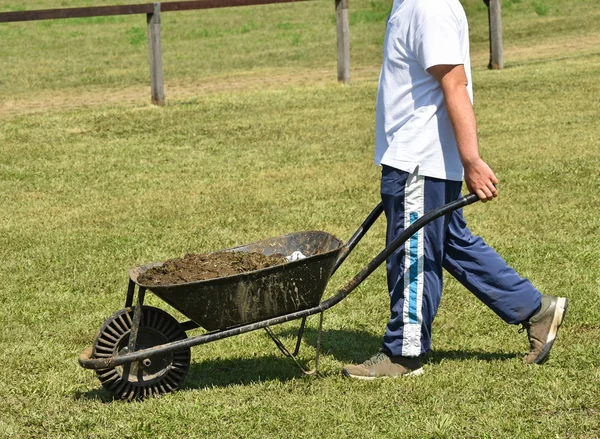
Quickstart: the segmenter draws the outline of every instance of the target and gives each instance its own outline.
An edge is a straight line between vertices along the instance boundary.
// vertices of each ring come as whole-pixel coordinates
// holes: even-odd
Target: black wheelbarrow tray
[[[319,231],[294,233],[222,251],[289,255],[299,250],[306,258],[251,272],[207,280],[173,285],[149,286],[137,282],[140,274],[161,263],[143,265],[130,270],[125,307],[108,318],[98,331],[92,348],[87,349],[78,357],[81,367],[95,370],[102,385],[116,398],[130,400],[174,391],[182,385],[190,365],[190,347],[264,328],[284,355],[293,358],[306,374],[314,374],[318,370],[323,313],[346,297],[396,250],[415,233],[431,221],[478,200],[476,194],[471,194],[425,214],[411,225],[329,299],[321,300],[329,279],[384,210],[381,203],[373,210],[346,244],[328,233]],[[295,358],[299,351],[307,316],[320,314],[314,370],[305,371]],[[302,318],[294,351],[290,352],[272,332],[271,326]],[[145,290],[149,290],[187,317],[188,321],[180,322],[162,309],[144,305]],[[203,327],[208,332],[188,338],[186,331]]]

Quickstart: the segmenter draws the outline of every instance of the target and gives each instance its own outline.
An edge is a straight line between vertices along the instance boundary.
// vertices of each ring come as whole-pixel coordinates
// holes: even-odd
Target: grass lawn
[[[155,399],[130,403],[112,401],[92,372],[78,367],[77,355],[91,344],[102,321],[123,306],[129,267],[195,252],[207,252],[300,230],[325,230],[347,240],[378,201],[379,169],[372,164],[376,86],[388,1],[351,1],[352,85],[337,85],[333,1],[164,14],[163,29],[167,107],[151,107],[143,16],[0,24],[2,72],[0,79],[0,323],[0,437],[35,438],[193,437],[254,438],[595,438],[600,437],[600,217],[600,49],[599,12],[595,0],[504,0],[505,70],[488,72],[487,12],[481,0],[464,0],[471,26],[475,102],[482,155],[500,177],[500,197],[492,203],[472,205],[464,210],[471,227],[544,293],[569,297],[569,313],[547,364],[528,368],[520,361],[528,346],[525,334],[505,324],[451,278],[447,279],[442,304],[434,324],[433,349],[422,377],[362,383],[342,379],[342,364],[362,361],[377,350],[389,314],[384,269],[377,270],[356,291],[325,314],[320,376],[306,379],[292,361],[280,355],[264,331],[255,332],[192,348],[192,365],[183,390]],[[326,294],[330,296],[384,247],[384,221],[378,222],[331,280]],[[0,11],[114,4],[112,0],[1,0]],[[307,367],[313,367],[318,317],[312,317],[299,359]],[[297,321],[273,328],[290,345]],[[150,293],[146,302],[183,317]]]

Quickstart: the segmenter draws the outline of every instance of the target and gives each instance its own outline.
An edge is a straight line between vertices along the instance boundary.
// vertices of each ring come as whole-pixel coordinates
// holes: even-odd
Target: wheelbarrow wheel
[[[155,356],[139,361],[106,369],[102,369],[95,371],[103,387],[116,398],[126,400],[141,399],[152,396],[156,396],[174,391],[181,386],[189,369],[191,356],[189,348],[184,350]],[[159,308],[143,306],[140,324],[136,341],[135,351],[188,338],[186,334],[175,318]],[[105,358],[128,352],[129,337],[133,324],[134,306],[120,310],[107,319],[99,330],[94,343],[92,354],[94,358]]]

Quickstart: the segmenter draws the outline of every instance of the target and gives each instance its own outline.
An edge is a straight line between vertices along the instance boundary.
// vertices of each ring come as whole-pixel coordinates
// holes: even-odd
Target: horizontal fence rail
[[[155,7],[154,3],[149,3],[145,4],[70,8],[41,10],[5,12],[0,13],[0,23],[7,22],[15,22],[56,19],[79,18],[101,16],[143,14],[147,14],[154,13]],[[161,12],[169,12],[206,9],[226,7],[262,5],[269,4],[308,1],[310,0],[190,0],[186,1],[165,2],[161,3]]]

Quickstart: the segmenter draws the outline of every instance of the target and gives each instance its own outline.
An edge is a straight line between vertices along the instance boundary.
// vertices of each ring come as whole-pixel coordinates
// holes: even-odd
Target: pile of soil
[[[165,261],[161,266],[153,267],[138,277],[138,282],[143,285],[171,285],[217,278],[234,275],[266,268],[277,265],[285,264],[287,261],[285,255],[277,254],[268,256],[261,253],[243,252],[218,252],[207,254],[188,254],[181,258],[176,258]]]

